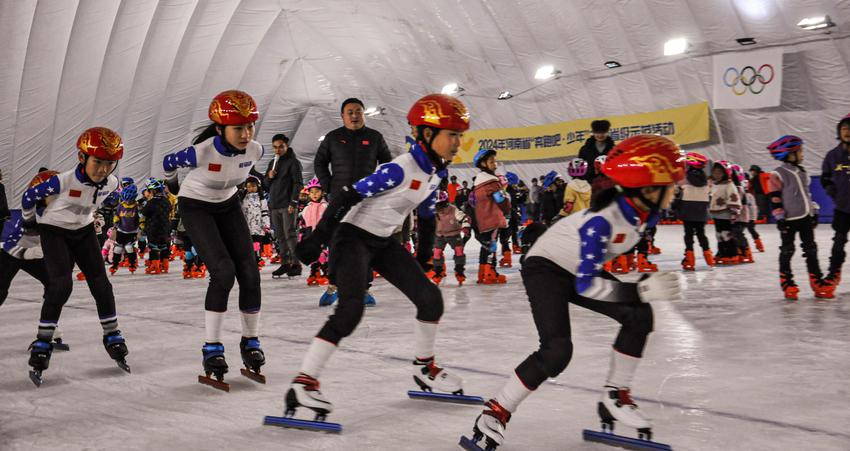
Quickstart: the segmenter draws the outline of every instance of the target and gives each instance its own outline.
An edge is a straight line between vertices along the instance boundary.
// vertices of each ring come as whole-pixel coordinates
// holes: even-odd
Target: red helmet
[[[50,170],[46,170],[38,173],[29,183],[28,187],[34,187],[48,180],[52,177],[59,174],[57,171]]]
[[[693,151],[687,153],[685,159],[685,163],[689,166],[701,169],[705,168],[709,161],[707,157],[702,154],[698,152]]]
[[[465,131],[469,129],[469,123],[470,119],[468,111],[464,104],[459,100],[452,96],[441,94],[432,94],[421,98],[415,102],[409,111],[407,117],[409,124],[415,126],[423,125],[441,129],[446,129],[460,131]]]
[[[608,154],[602,172],[613,180],[616,184],[628,188],[636,188],[648,186],[663,186],[678,182],[684,178],[685,174],[684,156],[676,143],[665,137],[657,135],[638,135],[626,139],[617,144]]]
[[[81,134],[77,141],[77,147],[83,155],[90,156],[103,160],[114,161],[120,160],[123,156],[124,147],[121,137],[117,133],[110,129],[103,127],[95,127],[87,130]]]
[[[228,90],[217,95],[212,101],[209,108],[209,118],[218,125],[242,125],[256,122],[259,117],[257,106],[253,98],[248,94],[242,91],[236,90]]]

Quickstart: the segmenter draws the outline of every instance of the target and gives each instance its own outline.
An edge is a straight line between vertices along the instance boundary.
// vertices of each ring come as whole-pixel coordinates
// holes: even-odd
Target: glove
[[[681,290],[679,278],[676,274],[669,272],[659,272],[657,273],[647,274],[640,278],[637,284],[638,294],[641,300],[645,302],[666,301],[681,299]]]
[[[322,245],[328,240],[322,237],[318,231],[311,232],[299,242],[296,244],[295,251],[296,256],[304,265],[309,265],[318,260],[322,252]]]

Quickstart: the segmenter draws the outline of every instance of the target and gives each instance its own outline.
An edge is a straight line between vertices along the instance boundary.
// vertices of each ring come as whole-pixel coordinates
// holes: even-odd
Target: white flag
[[[741,52],[718,55],[713,56],[713,109],[741,109],[771,107],[777,106],[781,103],[782,81],[782,49],[768,49],[757,51]]]

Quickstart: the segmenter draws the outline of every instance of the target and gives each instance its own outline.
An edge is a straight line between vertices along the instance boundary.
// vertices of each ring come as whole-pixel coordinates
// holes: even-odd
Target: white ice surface
[[[177,263],[166,276],[129,275],[124,269],[112,279],[133,374],[119,370],[103,350],[96,311],[84,282],[74,282],[74,292],[59,322],[72,352],[55,353],[39,390],[27,379],[27,346],[35,337],[42,287],[22,272],[11,286],[9,299],[0,309],[0,450],[61,449],[210,449],[381,450],[385,449],[454,450],[460,434],[469,434],[480,407],[409,400],[405,391],[415,388],[410,375],[414,307],[381,278],[372,290],[380,305],[368,310],[357,331],[343,343],[322,375],[322,389],[337,408],[328,420],[343,423],[344,433],[336,435],[261,426],[263,415],[281,415],[285,390],[299,367],[309,341],[331,311],[316,305],[323,288],[307,287],[303,280],[271,280],[271,269],[263,269],[263,311],[261,339],[266,352],[268,385],[259,385],[239,375],[239,322],[235,291],[225,322],[224,340],[231,369],[229,394],[196,383],[201,366],[205,280],[182,280]],[[772,226],[759,226],[768,252],[756,255],[756,264],[710,270],[700,262],[697,272],[686,275],[685,301],[654,304],[655,326],[632,390],[641,407],[655,419],[655,438],[681,450],[850,450],[850,289],[845,282],[834,301],[815,300],[809,288],[799,249],[793,261],[802,296],[796,304],[782,300],[777,273],[778,234]],[[465,377],[467,394],[492,397],[515,366],[536,348],[537,336],[517,268],[504,270],[509,280],[505,286],[476,286],[474,263],[467,273],[473,283],[458,288],[452,278],[442,286],[446,307],[438,338],[438,361]],[[619,327],[612,320],[574,305],[571,309],[575,353],[566,372],[545,384],[518,409],[508,426],[504,450],[605,450],[607,446],[582,442],[581,429],[598,427],[595,404],[607,371],[610,346]],[[680,226],[661,226],[657,241],[664,253],[653,258],[663,270],[678,270],[683,248]],[[826,266],[832,230],[822,225],[817,231],[822,266]],[[471,261],[477,260],[474,240],[467,246]]]

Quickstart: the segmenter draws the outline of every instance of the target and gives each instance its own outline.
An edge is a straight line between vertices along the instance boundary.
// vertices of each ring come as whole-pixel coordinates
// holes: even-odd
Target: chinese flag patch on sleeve
[[[81,197],[81,191],[77,190],[70,190],[69,192],[69,196],[72,197]]]
[[[212,172],[220,172],[222,168],[221,164],[211,163],[209,163],[208,166],[208,170]]]
[[[420,188],[421,184],[422,183],[418,180],[412,180],[410,184],[410,188],[413,190],[417,190]]]
[[[621,233],[620,233],[616,235],[612,242],[616,244],[621,243],[623,243],[625,240],[625,234]]]

